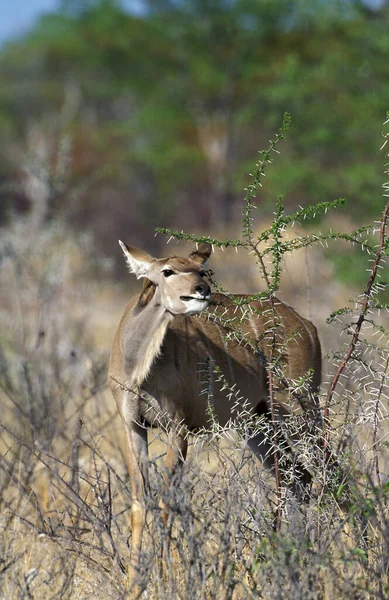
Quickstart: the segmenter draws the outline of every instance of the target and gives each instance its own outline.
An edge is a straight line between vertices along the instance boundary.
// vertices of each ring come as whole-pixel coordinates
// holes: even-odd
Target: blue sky
[[[0,43],[24,33],[33,26],[35,21],[41,14],[55,10],[60,6],[60,0],[0,0]],[[134,11],[139,11],[142,0],[124,0],[123,5],[131,7]]]
[[[59,6],[59,0],[0,0],[0,42],[19,35],[23,33],[31,27],[40,14],[54,10]]]

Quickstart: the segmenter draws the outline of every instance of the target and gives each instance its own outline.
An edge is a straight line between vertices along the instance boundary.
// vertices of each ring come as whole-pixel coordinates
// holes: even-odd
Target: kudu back
[[[161,424],[169,430],[170,444],[166,461],[167,470],[171,473],[185,460],[188,432],[209,425],[210,413],[208,403],[212,402],[212,413],[223,426],[239,412],[239,404],[253,414],[269,416],[269,398],[267,364],[273,345],[282,346],[282,371],[286,381],[297,381],[310,374],[307,393],[301,401],[313,419],[321,419],[317,399],[321,376],[321,355],[320,344],[315,326],[289,306],[276,299],[255,302],[239,310],[232,298],[219,293],[211,295],[209,284],[204,279],[204,267],[211,253],[210,244],[202,244],[187,258],[177,256],[156,260],[144,252],[120,242],[130,272],[144,279],[143,289],[127,305],[115,337],[110,360],[108,381],[123,421],[126,434],[126,453],[131,483],[132,497],[131,515],[133,569],[139,560],[145,516],[144,494],[147,477],[147,426]],[[271,466],[271,443],[258,433],[248,442],[252,450]],[[283,401],[289,393],[278,379],[276,414],[285,417],[290,411]],[[225,389],[226,381],[237,392],[229,399]],[[272,319],[278,321],[273,337],[268,335]],[[304,483],[309,481],[311,475],[302,467],[301,476]],[[224,324],[235,319],[240,336],[231,335],[236,326]],[[243,309],[247,311],[246,318],[239,319]],[[223,373],[222,377],[214,375],[216,369]],[[212,310],[206,311],[211,302]]]

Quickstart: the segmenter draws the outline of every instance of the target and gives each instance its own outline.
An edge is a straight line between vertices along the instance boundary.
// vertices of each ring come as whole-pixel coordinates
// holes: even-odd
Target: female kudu
[[[269,313],[276,315],[278,324],[276,336],[282,341],[284,350],[284,374],[287,381],[295,381],[311,373],[310,388],[304,402],[318,415],[317,396],[321,375],[321,351],[316,329],[312,323],[299,316],[292,308],[276,299],[252,302],[248,318],[243,319],[239,327],[248,344],[243,345],[229,336],[221,315],[231,317],[237,310],[232,298],[221,294],[214,294],[211,299],[216,311],[212,315],[204,314],[211,300],[210,286],[204,279],[204,267],[211,253],[211,245],[203,244],[187,258],[174,256],[157,260],[142,251],[119,242],[130,270],[138,278],[144,278],[143,290],[130,301],[126,308],[115,337],[109,364],[109,384],[118,406],[125,427],[126,439],[126,452],[132,492],[131,518],[132,528],[132,574],[138,564],[145,521],[145,482],[147,475],[147,426],[160,423],[169,428],[171,445],[167,454],[167,469],[171,472],[185,459],[187,448],[187,432],[207,426],[209,421],[208,398],[204,392],[204,365],[208,366],[209,388],[212,394],[213,413],[221,425],[225,425],[237,411],[236,398],[229,400],[218,377],[214,376],[214,366],[220,368],[229,385],[236,385],[242,404],[254,414],[268,415],[269,390],[266,363],[270,356],[269,342],[264,337],[269,321]],[[249,440],[250,448],[271,466],[271,442],[258,433]],[[277,403],[277,415],[286,416],[290,412],[281,401]],[[310,479],[309,473],[302,467],[301,480],[306,484]]]

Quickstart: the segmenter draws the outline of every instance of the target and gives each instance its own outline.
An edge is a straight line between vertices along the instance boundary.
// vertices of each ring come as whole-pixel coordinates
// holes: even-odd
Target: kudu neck
[[[122,343],[127,372],[131,374],[128,383],[132,386],[140,386],[147,377],[154,361],[159,356],[165,335],[170,322],[175,317],[162,305],[160,292],[158,286],[147,280],[140,294],[137,302],[123,332]]]

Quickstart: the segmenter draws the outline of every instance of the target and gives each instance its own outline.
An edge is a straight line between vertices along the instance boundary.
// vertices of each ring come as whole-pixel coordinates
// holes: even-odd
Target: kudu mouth
[[[210,298],[210,294],[206,295],[208,296],[180,296],[180,299],[183,301],[188,301],[192,300],[203,301],[209,302]]]

